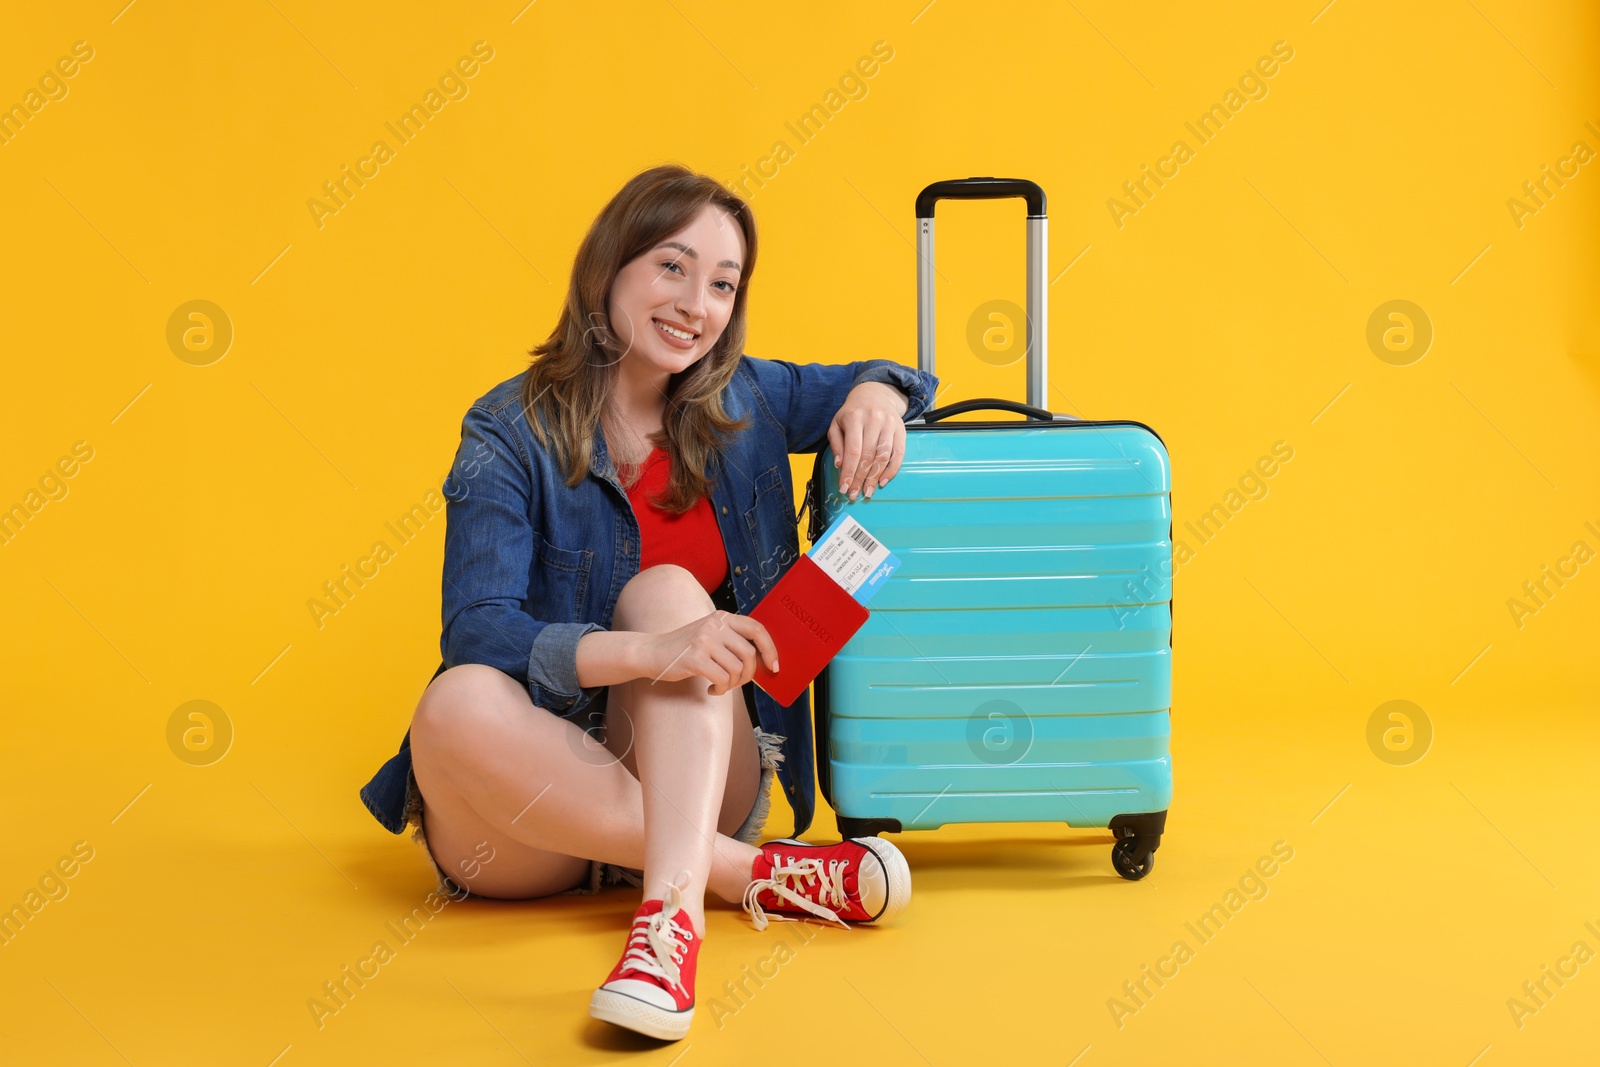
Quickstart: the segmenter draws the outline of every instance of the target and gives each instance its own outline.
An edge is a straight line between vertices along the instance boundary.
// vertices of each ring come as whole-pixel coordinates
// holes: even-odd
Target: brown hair
[[[721,394],[736,372],[745,341],[747,292],[757,257],[756,227],[749,204],[715,180],[674,163],[649,168],[629,180],[600,211],[577,250],[565,303],[549,339],[534,348],[521,393],[522,406],[533,433],[565,469],[566,485],[577,486],[592,460],[594,430],[603,420],[610,426],[610,398],[623,350],[606,316],[613,284],[620,268],[687,226],[708,203],[726,209],[742,227],[746,247],[730,320],[714,346],[685,371],[669,378],[662,431],[648,438],[669,453],[672,476],[660,506],[681,515],[710,492],[709,461],[724,445],[723,436],[747,429],[749,418],[732,419],[722,406]],[[637,468],[627,465],[626,487],[637,477]],[[613,460],[622,479],[624,465]]]

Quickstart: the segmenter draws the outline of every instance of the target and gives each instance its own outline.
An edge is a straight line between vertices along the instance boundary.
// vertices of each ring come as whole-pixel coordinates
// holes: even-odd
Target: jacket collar
[[[597,477],[607,480],[616,481],[614,468],[607,449],[604,434],[598,421],[593,432],[590,471]]]

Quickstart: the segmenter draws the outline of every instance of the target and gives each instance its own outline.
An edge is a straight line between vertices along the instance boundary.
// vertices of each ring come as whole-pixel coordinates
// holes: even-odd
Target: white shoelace
[[[692,875],[685,871],[679,873],[677,882],[669,882],[662,908],[654,914],[636,922],[620,973],[638,971],[663,979],[686,993],[680,978],[680,967],[685,949],[684,943],[692,940],[695,934],[685,918],[685,924],[681,925],[672,918],[680,912],[682,889]]]
[[[744,894],[744,907],[750,914],[755,928],[760,931],[768,925],[769,917],[757,899],[761,892],[769,890],[775,895],[818,917],[833,921],[849,930],[849,925],[837,915],[835,911],[800,894],[796,888],[815,881],[818,888],[818,897],[839,909],[849,902],[844,882],[849,860],[832,859],[825,862],[818,858],[804,858],[775,856],[771,876],[751,881]],[[792,917],[774,913],[770,918],[780,921],[800,921]]]

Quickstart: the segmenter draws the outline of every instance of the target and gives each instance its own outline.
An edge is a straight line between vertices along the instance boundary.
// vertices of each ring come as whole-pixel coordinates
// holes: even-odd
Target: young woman
[[[907,906],[911,881],[904,858],[890,842],[870,837],[822,847],[798,842],[814,811],[810,704],[805,694],[784,708],[751,681],[758,661],[782,671],[766,628],[746,615],[799,555],[788,455],[833,447],[843,493],[869,497],[896,474],[904,451],[905,423],[929,406],[938,378],[888,360],[802,365],[744,356],[746,304],[758,246],[750,206],[712,179],[671,164],[637,174],[603,208],[579,248],[561,318],[527,370],[486,393],[467,411],[455,464],[443,488],[448,501],[440,662],[398,752],[360,792],[370,811],[395,834],[413,825],[446,893],[512,899],[592,891],[622,881],[643,889],[622,956],[591,1000],[591,1015],[666,1040],[689,1031],[706,890],[749,911],[754,925],[809,915],[841,923],[887,921]],[[794,837],[759,845],[775,772],[796,814]],[[816,321],[795,326],[825,339]]]

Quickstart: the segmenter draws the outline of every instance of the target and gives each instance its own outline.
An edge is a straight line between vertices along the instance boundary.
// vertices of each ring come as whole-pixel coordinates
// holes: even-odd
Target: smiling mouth
[[[697,338],[698,334],[680,329],[669,325],[658,319],[651,319],[656,328],[667,335],[683,341],[691,341]]]

